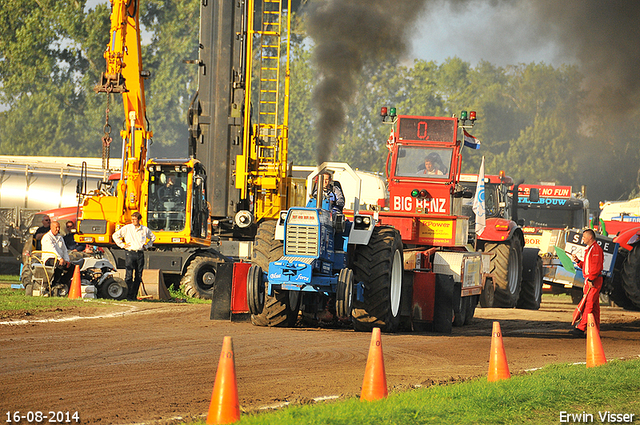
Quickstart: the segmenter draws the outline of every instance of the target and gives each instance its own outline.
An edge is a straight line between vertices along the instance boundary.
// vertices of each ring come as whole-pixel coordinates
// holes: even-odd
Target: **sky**
[[[555,67],[573,63],[573,58],[562,56],[556,45],[551,41],[532,36],[535,32],[530,23],[523,19],[523,9],[502,2],[499,7],[492,6],[487,2],[472,2],[456,8],[450,3],[442,2],[418,19],[411,38],[411,51],[408,59],[432,60],[440,64],[450,57],[456,57],[475,65],[482,59],[498,66],[515,65],[521,63],[544,62]]]

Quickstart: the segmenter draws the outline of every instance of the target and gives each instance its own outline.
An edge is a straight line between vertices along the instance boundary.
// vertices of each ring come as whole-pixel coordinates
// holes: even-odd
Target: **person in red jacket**
[[[577,326],[569,332],[570,334],[580,337],[585,337],[586,326],[589,312],[593,314],[596,326],[599,332],[600,326],[600,317],[599,296],[603,281],[602,274],[604,257],[602,248],[596,242],[595,232],[589,228],[583,232],[582,241],[587,247],[585,251],[584,260],[580,260],[573,254],[571,255],[573,260],[583,270],[583,274],[585,279],[584,283],[583,292],[587,297],[581,319]]]

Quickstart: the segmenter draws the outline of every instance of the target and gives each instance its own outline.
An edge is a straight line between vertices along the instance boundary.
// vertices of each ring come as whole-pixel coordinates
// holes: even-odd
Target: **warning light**
[[[387,111],[388,111],[387,107],[382,107],[380,112],[380,116],[384,118],[385,117],[388,115]]]
[[[391,107],[389,110],[389,115],[392,119],[393,118],[396,116],[396,109],[395,107]]]
[[[474,121],[476,120],[476,111],[470,111],[469,114],[469,120]]]
[[[413,189],[411,192],[411,196],[414,198],[416,198],[420,195],[420,191],[417,189]]]
[[[505,176],[505,172],[504,170],[500,170],[499,175],[500,180],[504,180]]]
[[[467,111],[461,111],[460,118],[463,122],[464,121],[468,119]]]
[[[422,189],[420,192],[420,197],[425,198],[427,197],[428,193],[426,189]]]

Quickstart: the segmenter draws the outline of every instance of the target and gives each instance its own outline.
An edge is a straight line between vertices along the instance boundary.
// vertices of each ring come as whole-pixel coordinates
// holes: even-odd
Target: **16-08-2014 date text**
[[[7,410],[5,423],[20,423],[26,421],[26,423],[80,423],[79,412],[61,411],[30,411],[24,412],[16,411],[12,412]]]

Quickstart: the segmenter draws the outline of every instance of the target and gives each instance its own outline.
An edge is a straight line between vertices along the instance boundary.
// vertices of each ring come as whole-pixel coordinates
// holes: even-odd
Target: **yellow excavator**
[[[216,283],[224,274],[230,288],[231,264],[241,256],[249,257],[254,238],[261,223],[275,222],[281,210],[303,202],[304,185],[292,179],[287,156],[290,9],[283,10],[281,1],[263,0],[256,12],[254,1],[236,2],[217,0],[201,3],[201,18],[199,59],[191,62],[198,65],[198,89],[189,109],[189,156],[181,159],[154,159],[147,157],[152,135],[146,115],[144,81],[151,74],[142,67],[140,41],[139,0],[111,0],[111,26],[109,42],[105,51],[106,69],[95,89],[97,93],[122,94],[125,116],[122,136],[122,162],[120,178],[103,182],[97,190],[84,194],[76,239],[80,242],[103,246],[119,268],[124,268],[124,253],[115,246],[111,237],[116,230],[129,222],[132,212],[141,212],[144,222],[156,235],[155,250],[147,252],[145,268],[160,269],[169,280],[180,278],[180,285],[189,296],[212,299]],[[103,140],[103,165],[108,168],[110,136],[106,122]]]

